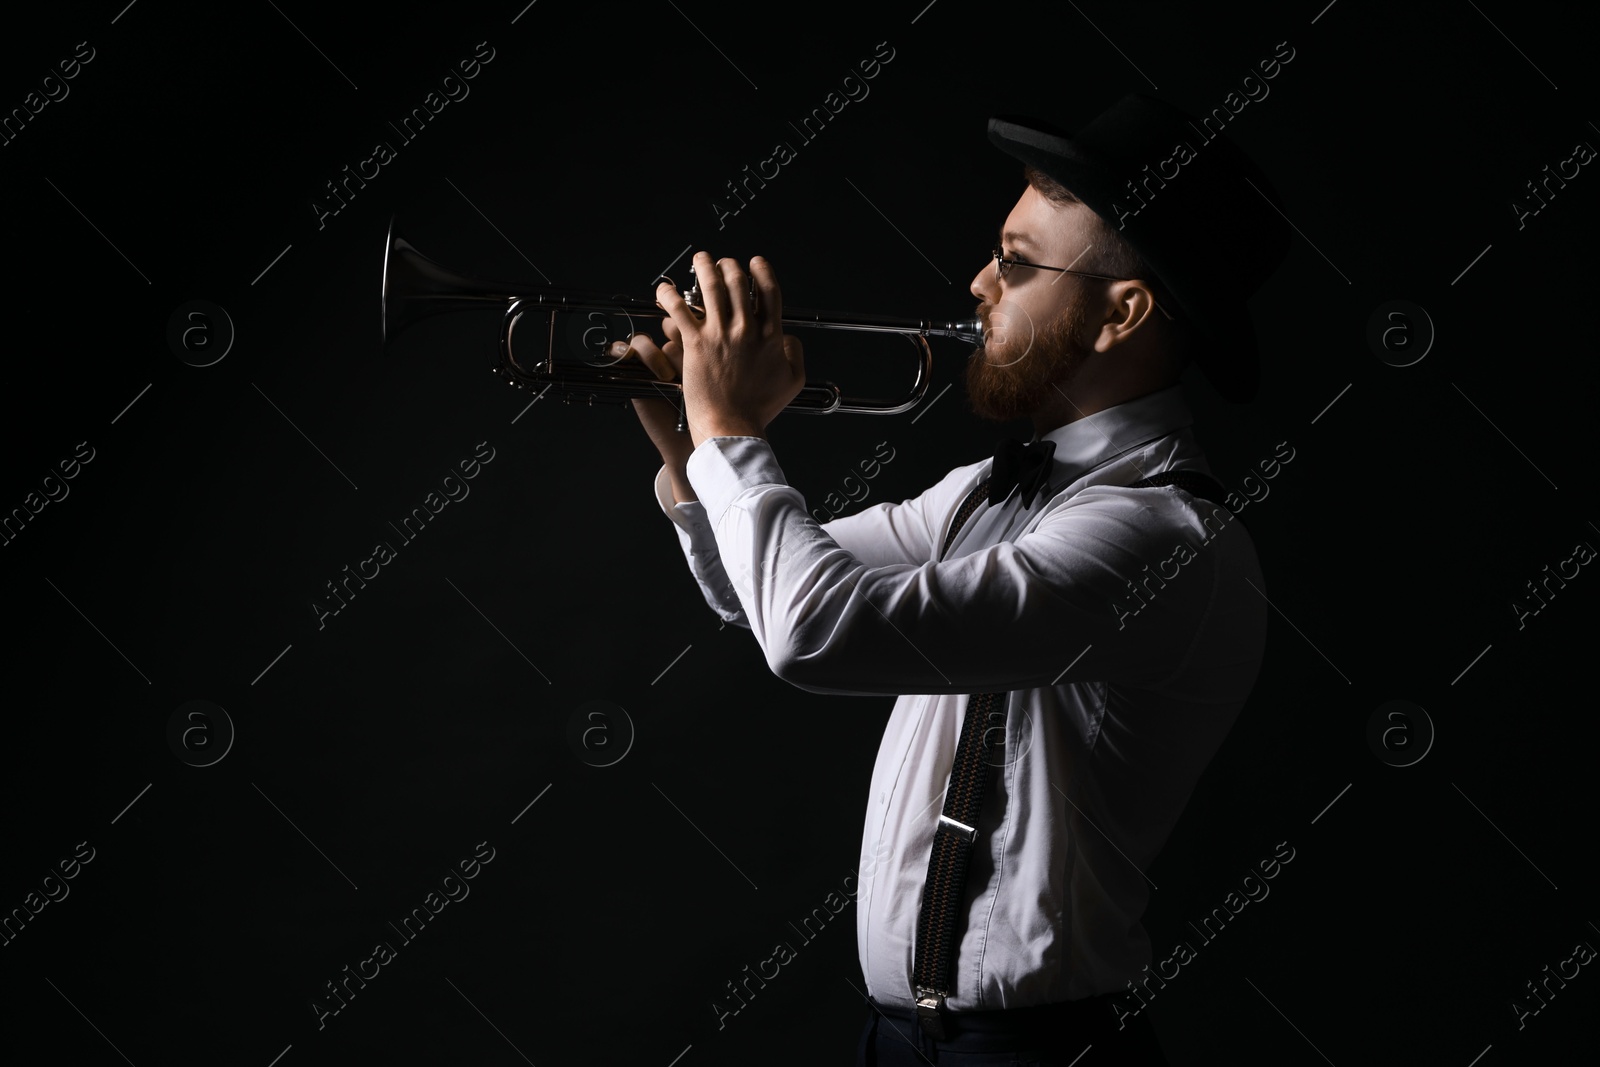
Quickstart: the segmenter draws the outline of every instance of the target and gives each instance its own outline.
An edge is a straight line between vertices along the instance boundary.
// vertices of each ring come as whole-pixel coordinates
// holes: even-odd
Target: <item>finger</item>
[[[615,342],[612,347],[612,354],[617,355],[619,348],[624,357],[633,356],[643,363],[661,380],[671,380],[677,376],[677,367],[647,334],[636,333],[627,341]]]
[[[721,327],[728,323],[731,312],[728,292],[719,270],[708,252],[700,251],[692,258],[708,323]]]
[[[675,376],[680,376],[683,362],[683,348],[681,342],[675,341],[670,341],[660,346],[660,350],[670,362],[676,372]]]
[[[792,377],[803,381],[805,377],[804,357],[802,344],[798,338],[792,335],[783,335],[782,339],[783,353],[792,373]]]
[[[681,343],[682,334],[676,321],[670,318],[665,318],[662,322],[663,331],[669,342],[677,342]]]
[[[635,405],[645,407],[662,416],[670,412],[675,422],[682,404],[682,394],[680,390],[656,383],[651,383],[656,395],[646,398],[634,398]]]
[[[675,420],[677,415],[677,408],[666,399],[635,397],[631,399],[631,406],[642,422],[648,427],[653,424],[659,425],[665,418],[670,417]]]
[[[727,257],[717,261],[716,266],[720,272],[727,292],[730,306],[729,326],[733,329],[742,331],[752,318],[752,309],[750,303],[750,280],[736,259]]]
[[[782,304],[781,291],[770,263],[761,256],[751,258],[750,264],[756,290],[761,321],[761,335],[765,338],[782,332]]]
[[[698,325],[699,320],[695,311],[688,305],[674,283],[669,279],[663,279],[656,285],[656,302],[667,314],[667,320],[681,333],[685,325]]]

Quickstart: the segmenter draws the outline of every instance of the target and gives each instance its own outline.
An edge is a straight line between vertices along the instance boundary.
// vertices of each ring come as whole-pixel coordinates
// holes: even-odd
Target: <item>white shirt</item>
[[[1242,523],[1176,487],[1122,488],[1168,468],[1211,473],[1189,429],[1192,417],[1177,385],[1067,424],[1042,436],[1056,444],[1049,481],[1026,510],[1016,490],[1000,506],[979,505],[942,561],[938,555],[958,507],[990,470],[991,458],[957,468],[914,499],[875,505],[819,526],[781,470],[767,441],[754,437],[710,437],[691,454],[686,474],[700,500],[675,504],[665,466],[654,487],[709,605],[727,622],[750,628],[775,675],[811,693],[897,696],[874,766],[862,841],[857,920],[860,964],[872,997],[913,1011],[913,958],[921,893],[969,693],[1007,691],[1005,765],[991,769],[969,866],[964,924],[947,1007],[953,1011],[1013,1008],[1121,991],[1152,957],[1141,921],[1150,890],[1145,874],[1255,683],[1262,659],[1269,605],[1254,546]]]

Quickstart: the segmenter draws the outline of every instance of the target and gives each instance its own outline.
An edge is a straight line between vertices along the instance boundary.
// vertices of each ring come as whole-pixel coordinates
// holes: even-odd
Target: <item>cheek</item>
[[[1031,349],[1039,335],[1039,321],[1032,307],[1026,302],[1018,301],[1007,297],[991,310],[988,319],[989,333],[986,337],[986,344],[1011,352],[1011,358],[1016,358],[1016,354]]]
[[[1085,318],[1080,307],[1076,305],[1069,305],[1063,308],[1054,308],[1038,332],[1038,344],[1055,353],[1077,347],[1084,339]]]

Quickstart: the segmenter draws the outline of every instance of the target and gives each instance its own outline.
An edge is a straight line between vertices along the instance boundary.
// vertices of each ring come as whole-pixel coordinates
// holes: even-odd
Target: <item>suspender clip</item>
[[[943,1040],[947,1037],[942,1014],[947,994],[918,986],[916,990],[917,996],[917,1014],[921,1025],[926,1034],[934,1040]]]
[[[946,827],[960,836],[966,843],[970,844],[974,842],[976,835],[976,828],[958,821],[942,813],[939,817],[940,824]]]

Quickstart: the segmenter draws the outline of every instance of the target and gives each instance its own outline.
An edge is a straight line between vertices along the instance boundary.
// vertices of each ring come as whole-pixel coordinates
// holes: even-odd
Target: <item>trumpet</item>
[[[382,292],[384,344],[420,319],[448,312],[497,309],[503,312],[500,334],[500,364],[494,369],[513,386],[544,391],[554,389],[566,404],[627,403],[633,398],[667,397],[682,407],[682,383],[659,379],[639,362],[599,358],[610,343],[634,335],[634,319],[663,319],[668,313],[651,300],[561,289],[531,289],[511,283],[485,280],[452,271],[421,254],[396,229],[392,217],[386,239]],[[784,306],[783,326],[899,335],[913,343],[914,380],[906,393],[896,397],[847,397],[833,381],[808,381],[785,410],[817,413],[898,414],[917,406],[927,390],[933,361],[928,338],[949,338],[976,345],[983,342],[983,327],[979,319],[941,322],[827,312]],[[588,354],[584,360],[557,362],[558,315],[584,316],[565,336],[569,346]],[[691,308],[703,313],[698,284],[679,291]],[[532,358],[522,349],[543,342],[544,355]]]

